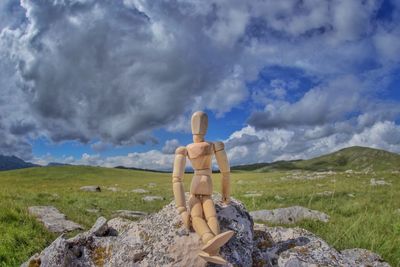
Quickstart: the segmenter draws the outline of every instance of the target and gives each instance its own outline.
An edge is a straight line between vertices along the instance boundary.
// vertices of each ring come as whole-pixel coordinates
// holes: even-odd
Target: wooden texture
[[[176,150],[173,168],[173,189],[176,205],[179,213],[185,226],[189,227],[190,219],[194,229],[201,239],[204,244],[203,251],[198,255],[207,261],[219,264],[226,264],[226,261],[218,254],[220,247],[224,245],[233,236],[234,232],[230,231],[220,233],[219,221],[216,213],[215,206],[211,197],[213,190],[213,186],[211,177],[212,171],[212,158],[214,154],[218,165],[222,175],[222,199],[225,203],[229,203],[230,191],[230,168],[227,156],[222,142],[211,143],[204,140],[208,125],[208,116],[203,112],[199,111],[194,113],[191,120],[191,124],[194,143],[190,144],[185,147],[180,147]],[[185,207],[185,198],[183,184],[183,179],[187,156],[194,170],[194,175],[191,183],[189,205],[190,215]]]
[[[222,199],[223,202],[228,203],[230,198],[230,168],[226,152],[224,149],[224,144],[221,142],[216,142],[215,144],[214,142],[214,147],[215,155],[222,177],[221,181]]]
[[[221,265],[223,265],[227,264],[227,261],[220,256],[216,255],[211,255],[203,251],[201,251],[200,253],[199,251],[199,256],[206,261],[209,262]]]
[[[172,184],[173,182],[173,190],[175,201],[178,211],[182,218],[183,223],[185,224],[186,228],[190,228],[190,221],[189,214],[186,207],[185,194],[183,184],[183,179],[186,163],[186,159],[187,151],[185,147],[180,147],[176,149],[174,163]]]
[[[215,251],[218,251],[220,247],[224,245],[225,243],[229,241],[229,240],[234,234],[234,232],[232,231],[226,231],[216,236],[212,239],[208,241],[206,245],[202,247],[202,250],[207,253],[211,255],[215,255]]]
[[[195,135],[205,135],[207,131],[208,125],[208,118],[207,114],[201,111],[196,111],[192,116],[191,120],[191,124],[192,134]]]

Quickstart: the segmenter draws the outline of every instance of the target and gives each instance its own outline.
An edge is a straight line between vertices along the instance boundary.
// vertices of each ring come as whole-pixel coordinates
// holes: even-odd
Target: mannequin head
[[[207,131],[208,125],[208,118],[207,114],[201,111],[197,111],[192,115],[191,122],[191,126],[193,137],[193,142],[195,143],[202,142],[204,141],[204,137]]]

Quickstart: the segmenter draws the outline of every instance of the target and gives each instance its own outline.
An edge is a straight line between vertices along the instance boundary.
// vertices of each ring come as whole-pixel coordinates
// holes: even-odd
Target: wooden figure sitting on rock
[[[185,147],[178,147],[176,150],[173,171],[173,189],[176,205],[185,227],[189,229],[192,225],[204,244],[199,255],[206,261],[218,264],[227,264],[226,260],[219,255],[219,250],[233,235],[234,231],[227,231],[221,234],[214,203],[211,197],[213,190],[211,177],[212,171],[211,167],[213,154],[215,155],[222,177],[222,200],[225,204],[229,204],[230,198],[230,169],[223,142],[209,142],[204,139],[208,125],[208,118],[206,113],[199,111],[193,114],[191,120],[191,125],[193,137],[193,143]],[[186,161],[186,156],[190,161],[194,170],[194,175],[190,187],[189,212],[185,204],[185,197],[183,183]]]

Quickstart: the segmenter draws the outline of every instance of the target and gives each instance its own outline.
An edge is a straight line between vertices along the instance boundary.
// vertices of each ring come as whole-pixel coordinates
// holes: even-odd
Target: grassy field
[[[26,260],[33,254],[40,251],[55,239],[57,235],[49,233],[27,213],[27,207],[35,205],[54,205],[69,218],[89,229],[99,215],[111,218],[115,210],[124,209],[155,212],[173,199],[170,174],[129,170],[74,166],[57,167],[35,168],[0,172],[0,230],[0,266],[17,266]],[[297,225],[311,231],[320,236],[339,250],[346,248],[361,247],[377,252],[393,266],[400,266],[400,176],[399,172],[355,173],[319,173],[300,171],[249,172],[236,171],[232,175],[232,195],[244,202],[248,210],[269,209],[294,205],[300,205],[325,212],[331,216],[330,223],[305,221]],[[165,201],[144,202],[140,199],[144,196],[129,191],[138,188],[142,188],[150,191],[149,195],[157,195],[165,197]],[[100,193],[79,191],[80,186],[99,185],[103,188],[108,187],[116,187],[122,191],[118,192],[104,190]],[[383,179],[392,185],[370,186],[370,178]],[[219,191],[219,174],[214,174],[214,183],[215,191]],[[245,197],[250,193],[261,193],[261,197]],[[99,209],[98,214],[88,213],[86,209]],[[317,195],[322,192],[331,192],[331,195]],[[148,183],[156,183],[152,188]],[[185,179],[190,180],[189,173]]]

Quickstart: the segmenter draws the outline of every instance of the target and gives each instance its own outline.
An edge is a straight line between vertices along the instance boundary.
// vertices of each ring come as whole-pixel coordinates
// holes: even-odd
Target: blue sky
[[[117,165],[168,170],[172,164],[174,148],[191,142],[189,119],[194,110],[203,110],[208,113],[210,123],[207,139],[225,141],[231,164],[240,164],[288,159],[309,158],[354,145],[376,147],[400,153],[400,2],[394,0],[368,1],[354,0],[322,1],[308,0],[216,1],[70,0],[61,1],[51,0],[5,0],[0,2],[0,154],[13,155],[41,164],[54,161],[75,164],[86,164],[112,167]]]

